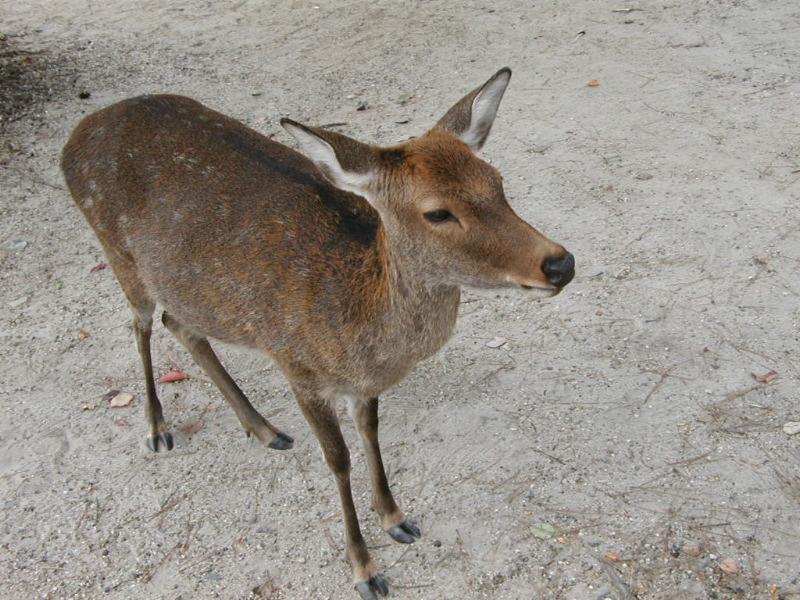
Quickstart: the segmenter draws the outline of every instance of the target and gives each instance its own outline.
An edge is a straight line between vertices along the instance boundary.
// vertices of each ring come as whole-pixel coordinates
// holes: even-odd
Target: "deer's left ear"
[[[500,103],[511,76],[510,68],[503,68],[485,83],[464,97],[449,110],[438,122],[436,127],[447,131],[460,139],[476,152],[483,146],[492,126]]]
[[[309,158],[332,184],[341,189],[357,194],[372,202],[371,185],[375,177],[375,170],[377,166],[376,151],[371,147],[341,134],[321,129],[309,127],[285,118],[280,123],[297,141],[303,154]]]

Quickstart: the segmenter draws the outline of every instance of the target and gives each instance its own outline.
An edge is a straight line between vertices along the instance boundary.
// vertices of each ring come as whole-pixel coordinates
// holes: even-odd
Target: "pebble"
[[[687,555],[692,557],[696,557],[700,556],[701,552],[701,548],[700,544],[694,541],[689,541],[684,543],[681,549],[683,553]]]
[[[7,305],[10,308],[18,308],[25,304],[27,302],[28,298],[23,296],[15,300],[8,302]]]
[[[276,530],[268,526],[261,526],[256,529],[256,533],[267,534],[272,534],[276,533]]]
[[[783,432],[789,435],[794,435],[800,433],[800,421],[791,421],[783,424]]]
[[[28,242],[24,240],[13,240],[3,245],[3,248],[15,252],[19,252],[23,250],[28,246]]]

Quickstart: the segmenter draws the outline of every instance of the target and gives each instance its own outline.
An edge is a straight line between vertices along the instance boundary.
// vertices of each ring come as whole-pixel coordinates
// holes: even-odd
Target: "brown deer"
[[[344,517],[346,549],[356,589],[364,600],[388,594],[388,586],[370,556],[361,533],[350,487],[350,459],[335,410],[335,400],[347,397],[366,453],[373,489],[373,503],[384,530],[397,542],[412,543],[421,531],[397,506],[387,481],[378,443],[378,397],[449,339],[456,321],[461,286],[521,288],[538,297],[555,296],[574,276],[574,257],[521,219],[506,202],[500,173],[474,154],[484,145],[511,74],[504,68],[453,106],[424,136],[387,148],[366,145],[338,133],[282,119],[282,126],[296,139],[304,156],[189,98],[167,95],[143,96],[116,103],[83,119],[63,151],[62,167],[70,192],[99,239],[131,307],[135,335],[144,368],[149,449],[157,452],[174,447],[154,384],[150,347],[152,316],[157,303],[164,307],[162,322],[186,348],[231,405],[246,432],[272,449],[290,449],[294,440],[260,415],[220,363],[207,339],[259,349],[271,356],[287,377],[300,408],[319,441],[338,488]]]

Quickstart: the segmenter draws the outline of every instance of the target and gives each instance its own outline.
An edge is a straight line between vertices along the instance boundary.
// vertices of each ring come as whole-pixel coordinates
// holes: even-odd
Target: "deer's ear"
[[[360,195],[371,202],[373,197],[371,191],[376,165],[375,151],[370,146],[338,133],[306,126],[291,120],[283,118],[280,125],[295,138],[299,145],[302,153],[312,161],[332,184],[341,189]]]
[[[490,78],[486,83],[469,93],[451,108],[438,122],[436,127],[447,131],[460,139],[476,152],[483,146],[492,126],[500,103],[511,76],[511,71],[507,68],[503,68]]]

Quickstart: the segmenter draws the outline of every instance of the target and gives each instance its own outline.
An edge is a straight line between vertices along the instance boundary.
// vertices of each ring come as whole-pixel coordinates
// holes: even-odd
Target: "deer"
[[[147,447],[154,452],[170,451],[176,443],[165,421],[154,379],[150,342],[155,308],[163,308],[162,322],[218,388],[247,433],[272,450],[289,450],[295,440],[258,413],[218,359],[208,340],[264,351],[284,374],[300,409],[316,437],[340,495],[346,551],[355,590],[362,600],[374,600],[389,593],[388,583],[371,557],[362,534],[351,491],[351,459],[338,420],[337,402],[347,400],[364,451],[371,479],[373,506],[383,530],[396,542],[408,545],[421,537],[419,525],[399,508],[387,480],[378,439],[379,397],[406,376],[417,363],[435,354],[454,332],[462,288],[516,288],[535,298],[552,298],[574,278],[575,257],[518,216],[507,201],[499,171],[476,155],[487,139],[512,72],[505,67],[453,105],[428,132],[393,146],[371,146],[329,129],[313,127],[285,118],[280,123],[299,145],[300,153],[194,100],[176,95],[148,95],[127,99],[84,117],[63,149],[61,166],[69,191],[97,237],[132,311],[134,335],[143,366],[146,394]]]

